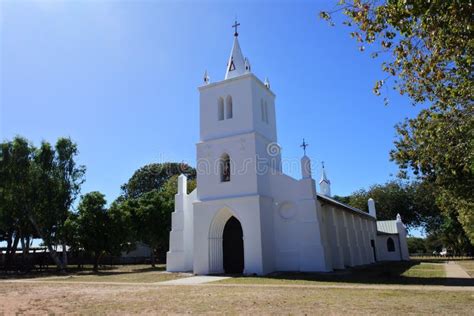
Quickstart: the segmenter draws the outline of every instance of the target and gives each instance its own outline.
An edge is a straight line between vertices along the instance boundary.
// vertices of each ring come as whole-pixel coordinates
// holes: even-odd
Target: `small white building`
[[[407,230],[402,222],[399,214],[395,220],[377,221],[377,242],[378,256],[377,260],[382,261],[392,261],[409,260],[409,255],[407,243]]]
[[[379,258],[377,227],[373,200],[369,201],[370,214],[331,199],[330,183],[324,170],[320,183],[321,193],[317,193],[315,181],[311,175],[311,160],[305,154],[301,159],[301,179],[295,179],[283,173],[281,155],[277,140],[275,96],[268,81],[263,82],[252,73],[249,61],[242,55],[236,31],[233,46],[228,62],[224,80],[211,83],[206,71],[203,86],[199,87],[200,97],[200,139],[196,146],[197,152],[197,189],[187,195],[185,175],[180,175],[170,235],[170,247],[167,256],[167,271],[192,271],[196,274],[237,273],[262,275],[275,271],[326,271],[373,263]],[[407,240],[399,238],[399,244]]]

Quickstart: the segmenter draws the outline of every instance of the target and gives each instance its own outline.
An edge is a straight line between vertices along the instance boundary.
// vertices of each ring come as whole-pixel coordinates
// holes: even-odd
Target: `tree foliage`
[[[86,194],[82,197],[78,207],[78,212],[69,218],[67,222],[67,230],[74,246],[86,252],[94,257],[94,270],[98,269],[100,259],[104,254],[119,255],[128,245],[129,240],[130,218],[130,214],[119,208],[106,208],[106,203],[105,196],[99,192],[95,191]]]
[[[61,235],[62,226],[68,215],[69,209],[79,192],[85,171],[84,166],[77,166],[74,159],[77,154],[77,147],[69,138],[59,138],[54,148],[49,142],[42,142],[39,148],[35,147],[22,137],[16,137],[11,141],[6,141],[0,144],[0,228],[3,232],[3,237],[7,242],[7,261],[10,261],[20,241],[25,256],[27,256],[31,240],[36,237],[41,237],[56,264],[63,270],[65,266],[66,260],[60,261],[55,252],[54,247],[66,241]]]
[[[164,183],[171,177],[174,175],[185,174],[189,179],[193,179],[196,177],[196,173],[195,169],[184,163],[174,163],[169,162],[165,163],[154,163],[146,165],[135,171],[131,178],[121,187],[123,198],[127,199],[130,198],[138,198],[143,194],[155,190],[159,190]]]
[[[416,118],[407,119],[396,127],[398,135],[391,157],[400,167],[402,177],[406,177],[412,173],[419,179],[433,184],[437,191],[436,202],[447,218],[458,220],[473,243],[474,241],[474,111],[472,99],[473,84],[472,65],[472,58],[474,46],[472,22],[473,8],[473,1],[450,1],[438,0],[430,1],[398,0],[382,1],[360,0],[347,1],[341,0],[333,12],[321,12],[319,16],[333,23],[332,14],[342,10],[347,18],[343,23],[353,29],[352,35],[360,43],[362,52],[366,45],[374,47],[372,57],[382,57],[382,69],[388,76],[376,82],[374,92],[379,95],[382,86],[393,79],[393,88],[408,96],[414,104],[419,103],[429,104],[428,108],[422,110]]]
[[[398,181],[391,181],[381,185],[373,185],[367,190],[361,189],[346,197],[335,197],[339,200],[352,206],[368,212],[368,207],[367,202],[369,198],[375,199],[378,220],[391,220],[395,219],[397,214],[400,214],[404,223],[410,227],[421,226],[429,228],[438,224],[440,214],[439,210],[433,201],[432,191],[427,188],[425,184],[419,183],[415,183],[409,184]]]
[[[401,94],[407,94],[415,103],[429,101],[441,106],[457,104],[471,104],[470,95],[473,89],[471,68],[473,48],[473,33],[471,25],[473,10],[472,1],[455,1],[435,0],[431,1],[401,0],[380,1],[364,0],[356,0],[348,1],[340,0],[336,10],[329,12],[321,12],[320,17],[327,20],[332,21],[331,16],[334,12],[341,11],[348,17],[343,23],[355,30],[350,34],[360,43],[361,50],[365,50],[365,45],[377,45],[372,55],[375,58],[383,55],[385,60],[382,64],[382,70],[387,73],[388,78],[377,82],[374,89],[375,93],[380,94],[380,89],[390,77],[395,79],[394,86]]]
[[[408,237],[407,240],[408,250],[410,254],[424,254],[427,252],[425,244],[425,240],[423,238],[415,237]]]
[[[422,182],[404,183],[400,181],[392,181],[382,185],[373,185],[367,190],[361,189],[346,197],[334,197],[340,201],[368,212],[367,200],[372,197],[375,201],[378,220],[394,220],[398,212],[401,216],[403,221],[409,228],[422,227],[427,235],[427,240],[431,240],[434,242],[430,246],[426,246],[427,251],[431,252],[440,248],[445,247],[450,249],[456,254],[468,254],[472,252],[472,246],[466,233],[457,219],[454,212],[448,213],[442,212],[436,203],[436,199],[438,195],[438,190],[436,186],[429,182]]]
[[[158,188],[154,188],[149,191],[142,191],[138,198],[118,199],[112,206],[118,208],[130,214],[134,242],[139,241],[148,245],[151,249],[152,254],[151,263],[155,267],[155,253],[162,255],[167,251],[169,243],[169,233],[171,229],[171,214],[174,210],[174,202],[177,191],[177,183],[178,175],[173,175],[168,179]],[[195,189],[196,183],[194,179],[188,180],[188,193]],[[190,172],[195,175],[194,168]]]

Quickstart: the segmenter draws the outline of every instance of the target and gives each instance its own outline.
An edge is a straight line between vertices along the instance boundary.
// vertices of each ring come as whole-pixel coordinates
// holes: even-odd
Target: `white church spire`
[[[324,164],[324,160],[322,163],[322,172],[321,179],[319,183],[320,185],[321,193],[327,196],[331,196],[330,183],[330,182],[327,177],[325,170]]]
[[[241,24],[236,21],[233,26],[235,29],[234,36],[234,40],[232,50],[228,61],[226,70],[225,79],[229,79],[245,74],[246,70],[246,64],[245,59],[242,53],[238,40],[238,36],[237,27]]]

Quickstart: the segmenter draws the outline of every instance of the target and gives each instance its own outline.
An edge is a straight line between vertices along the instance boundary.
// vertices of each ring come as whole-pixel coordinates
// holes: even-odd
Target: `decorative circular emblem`
[[[267,145],[267,153],[271,156],[278,156],[276,155],[280,154],[280,147],[277,143],[273,142],[272,142]]]
[[[297,211],[296,207],[293,203],[289,202],[285,202],[280,205],[279,212],[280,216],[285,219],[290,219],[292,218],[296,215]]]

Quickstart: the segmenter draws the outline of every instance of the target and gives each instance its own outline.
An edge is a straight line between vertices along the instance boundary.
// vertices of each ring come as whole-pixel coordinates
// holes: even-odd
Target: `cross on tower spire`
[[[233,26],[231,26],[235,29],[234,34],[235,38],[236,37],[238,36],[238,32],[237,29],[239,25],[240,27],[240,23],[236,22],[238,21],[236,19],[235,22]]]
[[[306,155],[306,149],[309,145],[310,144],[306,143],[304,138],[303,137],[303,141],[301,145],[299,146],[302,147],[304,151],[304,155]]]

